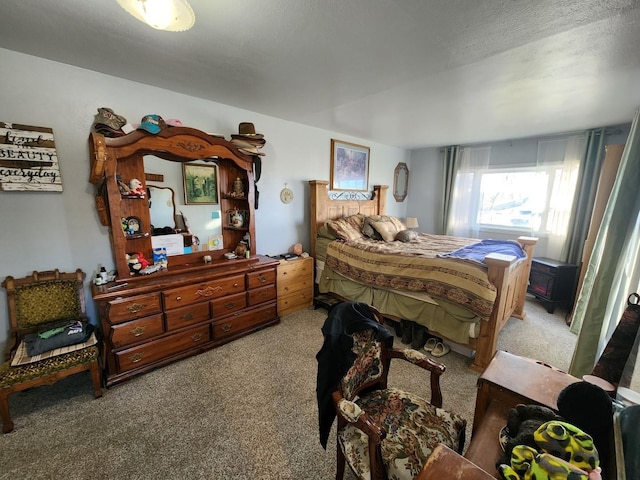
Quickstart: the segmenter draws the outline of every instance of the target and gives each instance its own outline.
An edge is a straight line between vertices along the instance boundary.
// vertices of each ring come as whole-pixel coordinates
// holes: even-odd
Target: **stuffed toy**
[[[504,480],[601,480],[601,471],[598,453],[591,437],[575,426],[561,421],[553,420],[543,424],[534,432],[535,448],[527,445],[516,445],[512,450],[510,464],[502,464],[498,466],[498,471]]]
[[[535,448],[534,432],[543,424],[552,420],[563,420],[554,411],[544,406],[520,404],[509,410],[507,418],[507,432],[508,436],[504,444],[504,454],[498,462],[498,465],[508,463],[511,457],[512,449],[517,445],[524,445]]]
[[[141,181],[135,178],[133,178],[130,182],[129,186],[130,190],[130,194],[135,195],[144,196],[145,194],[145,190],[143,185]]]
[[[137,253],[126,254],[126,258],[131,275],[140,274],[141,270],[149,266],[149,261],[145,259],[142,253],[136,252]]]

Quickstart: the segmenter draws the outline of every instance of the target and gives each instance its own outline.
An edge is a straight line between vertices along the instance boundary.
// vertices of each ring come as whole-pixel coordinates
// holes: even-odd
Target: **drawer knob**
[[[225,308],[227,308],[229,310],[233,308],[234,308],[235,304],[234,302],[228,302],[225,304]]]
[[[198,334],[194,334],[191,338],[192,338],[192,341],[196,342],[200,340],[202,338],[202,334],[200,333],[196,333]]]
[[[268,295],[268,293],[266,292],[261,292],[257,295],[262,298],[269,296]]]
[[[130,305],[126,308],[131,312],[129,313],[136,313],[143,309],[146,306],[143,304],[138,303],[134,303]]]
[[[194,318],[194,314],[192,312],[188,312],[180,317],[181,319],[186,320],[192,320]]]
[[[176,300],[175,298],[176,301],[181,301],[182,299],[182,297],[180,296],[176,296]]]
[[[266,282],[266,277],[262,275],[260,275],[259,277],[258,275],[258,280],[262,283]]]
[[[221,327],[221,328],[223,332],[228,332],[230,331],[232,327],[231,324],[226,324]]]
[[[145,329],[146,328],[142,326],[138,326],[130,331],[131,334],[136,337],[140,336],[144,333]]]
[[[142,360],[142,359],[144,355],[141,353],[137,353],[129,357],[130,361],[133,363],[137,363]]]
[[[233,284],[234,287],[238,287],[239,284],[237,282]]]

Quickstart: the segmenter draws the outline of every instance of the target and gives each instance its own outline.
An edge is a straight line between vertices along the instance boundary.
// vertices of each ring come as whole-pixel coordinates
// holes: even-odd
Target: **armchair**
[[[2,283],[7,292],[10,328],[10,336],[5,361],[0,367],[0,412],[3,433],[12,432],[14,425],[10,417],[8,395],[37,386],[53,384],[60,379],[88,369],[91,375],[95,398],[102,396],[101,373],[97,343],[94,332],[90,334],[88,340],[68,346],[69,341],[62,339],[66,345],[29,355],[30,348],[25,340],[28,336],[46,329],[52,336],[71,323],[86,321],[83,281],[86,275],[79,269],[72,273],[61,273],[57,269],[53,271],[35,272],[29,276],[17,279],[9,275]],[[63,331],[62,336],[68,335]]]
[[[345,302],[333,308],[323,328],[325,335],[336,330],[335,323],[341,325],[344,335],[350,337],[351,350],[355,357],[331,394],[337,418],[337,463],[336,480],[343,479],[345,462],[360,480],[412,479],[419,474],[424,463],[436,446],[441,443],[461,453],[464,445],[466,420],[460,416],[442,409],[442,396],[439,377],[445,372],[445,366],[430,359],[419,352],[409,349],[401,350],[393,348],[382,323],[382,315],[375,308],[359,302]],[[431,397],[429,402],[417,395],[388,386],[388,376],[391,360],[401,360],[406,361],[429,372]],[[360,321],[352,322],[355,315],[370,318],[374,323]]]

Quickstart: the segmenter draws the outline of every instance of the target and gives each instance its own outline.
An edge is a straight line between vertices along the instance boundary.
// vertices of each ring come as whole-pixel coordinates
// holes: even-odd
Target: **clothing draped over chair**
[[[350,334],[367,330],[374,330],[376,334],[376,339],[391,348],[393,344],[393,335],[383,326],[377,322],[372,311],[367,304],[360,302],[343,302],[334,306],[330,311],[321,330],[324,336],[324,342],[316,357],[318,362],[317,383],[317,394],[320,440],[322,446],[326,449],[329,434],[336,415],[331,396],[340,380],[347,372],[356,358],[356,354],[352,351],[353,345],[353,340]]]

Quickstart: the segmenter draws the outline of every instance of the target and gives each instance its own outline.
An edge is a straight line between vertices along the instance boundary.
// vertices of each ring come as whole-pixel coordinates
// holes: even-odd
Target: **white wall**
[[[178,118],[187,126],[227,135],[236,133],[240,122],[253,122],[258,132],[264,134],[267,141],[261,179],[259,183],[260,201],[256,217],[258,253],[277,254],[288,250],[291,245],[299,241],[309,249],[309,191],[307,181],[312,179],[329,180],[331,137],[371,147],[369,184],[392,184],[394,169],[398,162],[408,162],[408,151],[297,124],[252,112],[6,50],[0,48],[0,89],[1,121],[53,128],[64,189],[62,193],[0,192],[0,219],[3,225],[0,240],[0,280],[9,275],[21,278],[35,270],[58,269],[69,272],[79,267],[87,273],[87,297],[90,317],[95,321],[96,315],[88,287],[99,263],[113,269],[113,263],[107,228],[100,225],[94,206],[94,186],[88,182],[89,170],[88,136],[98,107],[109,107],[133,123],[146,114],[155,113],[165,118]],[[4,351],[8,334],[6,295],[0,296],[0,347]],[[396,203],[390,188],[387,199],[388,213],[403,218],[407,202]],[[286,205],[280,202],[279,193],[286,182],[294,192],[294,202]]]

